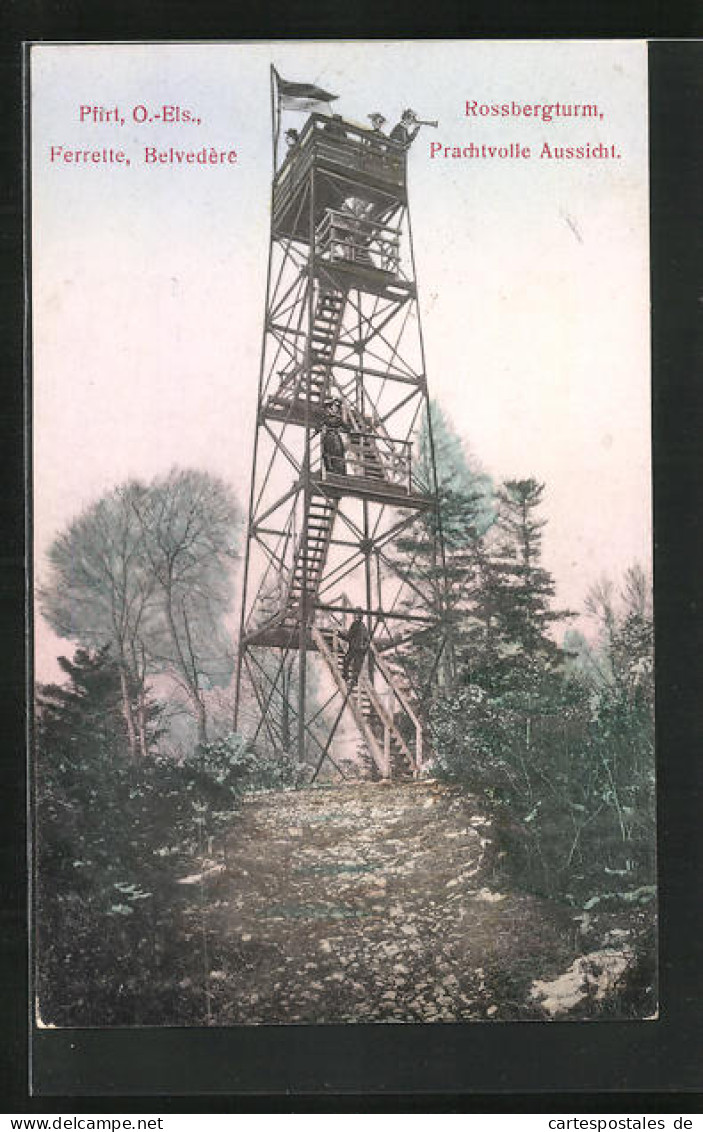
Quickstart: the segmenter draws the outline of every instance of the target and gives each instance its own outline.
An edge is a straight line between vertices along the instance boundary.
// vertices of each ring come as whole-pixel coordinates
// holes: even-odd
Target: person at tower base
[[[389,136],[392,141],[400,142],[406,150],[410,146],[418,134],[420,127],[417,123],[417,116],[412,109],[405,109],[402,114],[399,122],[392,130]]]
[[[344,680],[349,686],[350,690],[354,687],[358,679],[361,669],[370,641],[368,630],[363,620],[363,609],[357,608],[354,612],[354,618],[349,630],[340,632],[340,636],[347,641],[347,649],[342,662],[342,675]]]

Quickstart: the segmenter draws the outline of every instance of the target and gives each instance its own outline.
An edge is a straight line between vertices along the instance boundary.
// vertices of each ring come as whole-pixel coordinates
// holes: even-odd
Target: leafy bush
[[[198,891],[178,882],[199,867],[214,838],[229,824],[243,790],[250,788],[259,766],[238,735],[195,751],[180,763],[153,753],[135,758],[130,752],[121,703],[119,671],[105,652],[92,655],[80,649],[73,661],[63,663],[71,682],[41,690],[36,735],[36,979],[41,1021],[58,1025],[117,1025],[201,1022],[205,1003],[201,952],[187,938],[199,922]]]
[[[528,716],[519,696],[478,697],[470,688],[436,703],[432,712],[437,774],[482,797],[495,815],[496,827],[516,877],[538,892],[565,897],[580,904],[602,892],[636,889],[653,882],[654,798],[650,733],[651,729],[638,714],[622,714],[614,734],[612,717],[609,712],[593,721],[578,690],[564,686],[559,703]]]
[[[231,734],[212,742],[200,746],[187,761],[189,765],[201,765],[210,780],[219,783],[234,796],[255,791],[296,787],[304,781],[310,770],[309,765],[297,761],[283,752],[275,755],[253,749],[241,735]]]
[[[182,769],[157,758],[135,761],[127,757],[115,757],[95,743],[88,758],[64,758],[57,762],[57,752],[42,748],[38,754],[40,773],[37,813],[37,887],[36,932],[37,988],[41,1020],[59,1025],[147,1024],[164,1020],[190,1021],[201,1005],[178,997],[178,982],[194,973],[195,956],[182,946],[181,931],[192,895],[177,882],[191,866],[201,841],[193,793]]]

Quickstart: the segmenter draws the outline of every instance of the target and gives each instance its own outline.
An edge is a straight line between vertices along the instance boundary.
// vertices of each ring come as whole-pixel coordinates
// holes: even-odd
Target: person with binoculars
[[[393,128],[389,136],[390,140],[398,142],[405,148],[409,147],[416,137],[422,125],[430,126],[437,128],[438,124],[437,121],[420,120],[412,109],[407,109],[402,112],[401,118],[397,125]]]

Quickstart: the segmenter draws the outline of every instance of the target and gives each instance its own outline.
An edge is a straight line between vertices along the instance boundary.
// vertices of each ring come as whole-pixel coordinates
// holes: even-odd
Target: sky
[[[408,155],[409,197],[429,387],[474,457],[497,480],[532,476],[545,483],[544,565],[555,574],[559,606],[579,610],[592,581],[651,559],[650,404],[646,45],[642,42],[475,41],[34,45],[31,66],[34,540],[37,581],[46,577],[46,549],[72,518],[106,491],[130,477],[152,478],[175,465],[203,468],[225,479],[247,501],[265,293],[271,171],[270,65],[290,80],[315,82],[339,96],[334,109],[362,125],[371,111],[383,111],[390,127],[408,105],[440,126],[423,129]],[[597,104],[598,117],[466,116],[466,102],[486,105]],[[41,682],[58,677],[57,654],[71,651],[36,617],[36,676]],[[218,165],[145,164],[145,150],[203,149],[237,155]],[[566,160],[539,157],[545,142],[554,147],[614,146],[617,158]],[[443,156],[470,145],[531,147],[529,160]],[[130,164],[62,160],[66,152],[122,150]],[[163,107],[180,107],[180,121],[163,121]],[[306,116],[289,114],[283,124],[301,127]]]

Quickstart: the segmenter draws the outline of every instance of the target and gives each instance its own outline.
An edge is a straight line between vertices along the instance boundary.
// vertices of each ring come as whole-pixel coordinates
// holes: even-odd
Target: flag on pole
[[[294,82],[283,79],[274,70],[278,94],[279,108],[287,110],[310,111],[317,109],[329,108],[329,104],[337,99],[337,95],[328,92],[312,83]]]

